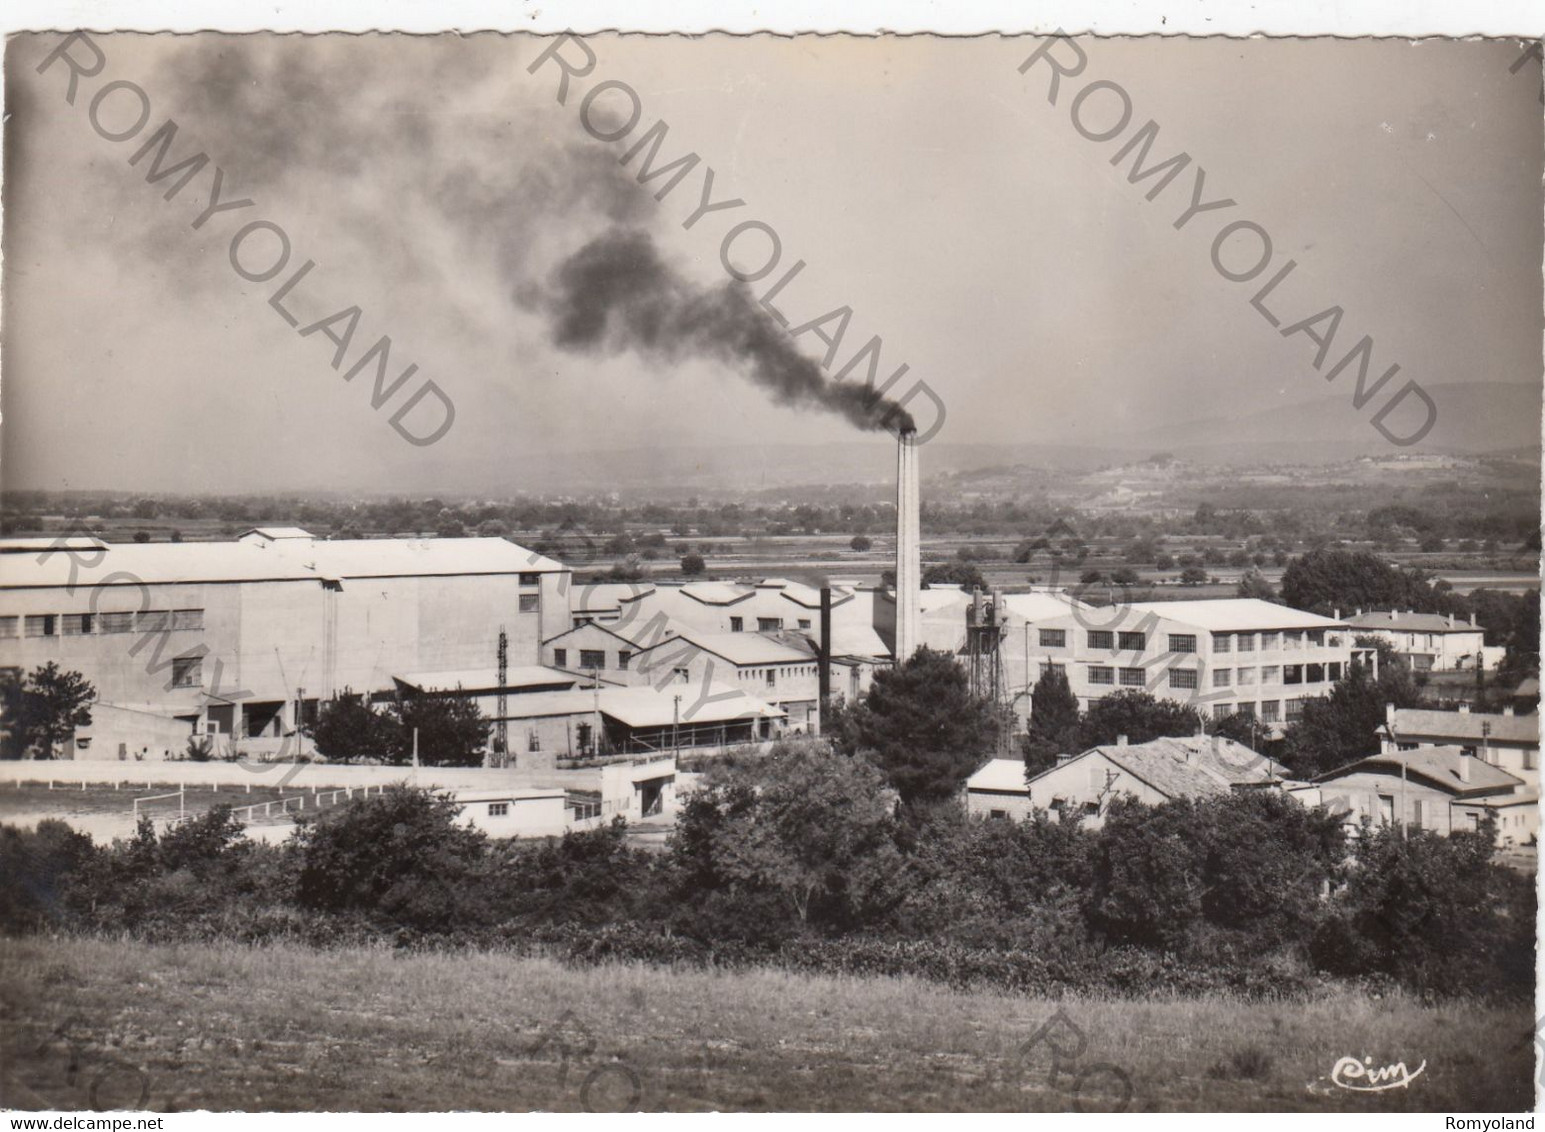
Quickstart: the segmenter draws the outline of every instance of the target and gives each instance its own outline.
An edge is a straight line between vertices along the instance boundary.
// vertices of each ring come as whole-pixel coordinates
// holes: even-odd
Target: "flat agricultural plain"
[[[33,937],[0,941],[0,1103],[17,1108],[196,1110],[1068,1110],[1519,1111],[1533,1106],[1534,1049],[1531,1012],[1338,990],[1307,1002],[1253,1004],[1220,997],[1053,1000],[956,991],[916,980],[809,977],[774,971],[726,972],[623,965],[572,968],[550,960],[481,952],[431,954],[364,948],[323,951],[293,946],[153,945],[123,940]],[[1409,1085],[1356,1093],[1331,1084],[1332,1068],[1342,1056],[1408,1066]]]

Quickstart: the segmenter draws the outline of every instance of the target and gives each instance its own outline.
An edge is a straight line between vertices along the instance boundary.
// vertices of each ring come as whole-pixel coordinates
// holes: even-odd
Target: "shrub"
[[[486,851],[487,839],[482,832],[458,823],[460,807],[446,796],[397,785],[380,794],[350,801],[341,807],[301,821],[292,841],[299,860],[295,894],[301,906],[327,912],[360,912],[383,924],[427,931],[445,931],[459,922],[469,922],[470,879]]]

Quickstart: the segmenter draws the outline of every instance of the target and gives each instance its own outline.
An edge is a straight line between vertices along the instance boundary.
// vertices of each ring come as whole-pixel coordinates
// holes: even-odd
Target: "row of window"
[[[599,649],[579,649],[578,654],[578,668],[582,670],[603,669],[608,668],[606,651]],[[618,650],[616,669],[628,672],[633,654],[632,650]],[[564,648],[554,648],[554,666],[561,668],[568,668],[568,650]]]
[[[1328,681],[1335,682],[1342,678],[1343,666],[1340,661],[1326,664],[1319,663],[1263,666],[1259,668],[1215,669],[1212,675],[1213,687],[1268,685],[1279,683],[1288,684],[1316,684]]]
[[[1212,646],[1215,653],[1256,651],[1258,641],[1260,651],[1270,651],[1280,649],[1300,649],[1306,644],[1310,647],[1322,647],[1326,644],[1324,630],[1293,630],[1293,631],[1227,634],[1212,634]]]
[[[1303,648],[1306,640],[1311,647],[1322,647],[1326,640],[1322,630],[1228,634],[1211,634],[1213,652],[1252,652],[1257,650],[1257,639],[1261,651]],[[1088,648],[1128,652],[1141,652],[1147,648],[1147,632],[1119,632],[1111,630],[1088,630],[1086,634]],[[1197,636],[1193,634],[1167,634],[1167,641],[1169,653],[1188,654],[1197,652]],[[1039,629],[1039,642],[1042,648],[1067,648],[1068,629]]]
[[[0,616],[0,639],[35,638],[140,632],[145,633],[178,630],[200,630],[204,628],[204,609],[179,609],[124,612],[51,614]]]
[[[784,619],[777,617],[757,617],[757,632],[770,632],[781,631],[784,627]],[[745,619],[741,616],[732,616],[729,618],[730,632],[745,632]],[[813,626],[810,618],[798,618],[797,623],[798,628],[802,630],[809,630]]]
[[[1343,664],[1337,662],[1328,664],[1265,666],[1260,668],[1220,669],[1212,671],[1212,687],[1217,688],[1281,684],[1297,685],[1340,681],[1342,674]],[[1090,665],[1087,671],[1088,684],[1101,686],[1147,687],[1147,676],[1145,668]],[[1175,689],[1194,689],[1198,687],[1199,674],[1196,669],[1170,668],[1168,672],[1168,686]],[[1061,665],[1043,663],[1040,668],[1042,676]]]
[[[1248,718],[1258,718],[1264,722],[1272,723],[1281,722],[1294,722],[1302,718],[1305,703],[1312,697],[1297,697],[1284,700],[1264,700],[1259,702],[1259,713],[1255,703],[1243,702],[1236,704],[1216,704],[1212,709],[1214,717],[1220,719],[1233,715],[1237,715]]]

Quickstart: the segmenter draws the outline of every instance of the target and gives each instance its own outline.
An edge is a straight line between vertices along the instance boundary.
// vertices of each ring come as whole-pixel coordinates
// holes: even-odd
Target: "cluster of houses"
[[[1518,847],[1537,844],[1539,828],[1539,716],[1531,714],[1388,708],[1385,722],[1369,740],[1369,755],[1306,781],[1295,781],[1286,767],[1236,742],[1216,736],[1164,738],[1138,744],[1118,742],[1059,757],[1056,765],[1027,779],[1022,759],[991,759],[966,781],[968,811],[984,818],[1018,820],[1039,809],[1059,818],[1075,813],[1088,827],[1098,828],[1116,797],[1127,796],[1149,804],[1258,791],[1281,792],[1311,806],[1325,805],[1352,830],[1383,824],[1447,834],[1457,830],[1478,830],[1490,817],[1499,846]]]
[[[82,760],[178,760],[195,737],[222,755],[284,760],[310,754],[307,733],[328,700],[350,691],[377,703],[402,696],[471,696],[492,724],[488,768],[522,772],[522,788],[550,790],[544,798],[478,798],[502,817],[554,806],[555,773],[620,760],[648,765],[665,758],[821,732],[823,706],[860,697],[880,671],[920,645],[958,656],[1024,727],[1043,678],[1060,672],[1083,710],[1104,697],[1134,690],[1186,704],[1212,718],[1243,714],[1276,737],[1357,664],[1374,660],[1367,637],[1382,638],[1420,670],[1444,671],[1491,663],[1483,632],[1472,623],[1394,610],[1320,615],[1250,598],[1092,605],[1061,589],[975,596],[954,587],[913,589],[903,618],[894,587],[839,579],[817,587],[793,580],[579,583],[567,565],[501,538],[323,540],[300,528],[256,528],[229,542],[112,544],[87,536],[0,540],[0,672],[18,676],[48,662],[83,674],[97,689],[91,720],[59,755]],[[1125,792],[1150,801],[1238,790],[1281,790],[1339,807],[1350,820],[1394,821],[1448,831],[1495,817],[1501,837],[1520,844],[1536,836],[1538,716],[1457,712],[1393,712],[1364,759],[1305,784],[1270,760],[1222,741],[1173,739],[1073,753],[1027,784],[1019,760],[993,760],[973,777],[966,793],[973,811],[1007,817],[1040,808],[1097,822],[1112,798]],[[645,813],[673,796],[653,768],[619,794]]]

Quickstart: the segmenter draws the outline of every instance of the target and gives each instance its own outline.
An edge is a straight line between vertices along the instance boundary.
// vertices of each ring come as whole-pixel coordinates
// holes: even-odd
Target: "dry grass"
[[[628,965],[583,969],[496,954],[412,955],[377,948],[322,952],[295,947],[161,946],[119,941],[32,939],[0,942],[0,1020],[6,1106],[76,1109],[97,1106],[145,1104],[157,1110],[496,1110],[641,1108],[659,1110],[1060,1110],[1112,1108],[1124,1090],[1117,1069],[1131,1082],[1133,1110],[1511,1111],[1532,1106],[1531,1018],[1526,1008],[1424,1007],[1403,998],[1374,999],[1348,992],[1310,1003],[1253,1006],[1226,999],[1050,1000],[955,992],[916,980],[815,978],[772,971],[725,973]],[[1343,1054],[1428,1066],[1409,1088],[1359,1095],[1327,1086],[1326,1075]],[[1045,1041],[1022,1058],[1019,1050],[1060,1009],[1087,1039],[1087,1049],[1055,1076]],[[1054,1037],[1071,1054],[1078,1039],[1060,1023]]]

